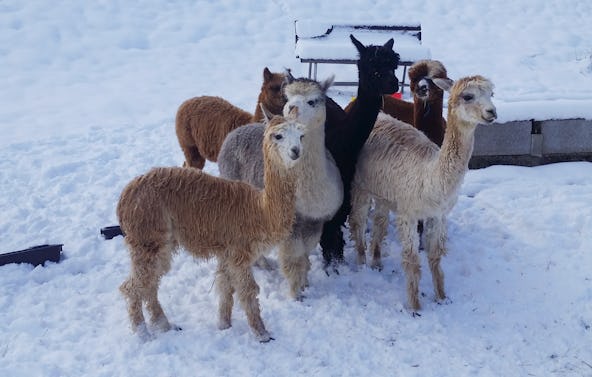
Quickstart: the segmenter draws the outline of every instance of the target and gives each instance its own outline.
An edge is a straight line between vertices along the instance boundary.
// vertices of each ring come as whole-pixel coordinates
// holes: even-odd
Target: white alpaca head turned
[[[284,117],[296,108],[298,113],[297,117],[298,121],[312,127],[317,126],[323,126],[326,118],[326,110],[325,106],[327,89],[332,85],[335,76],[332,76],[322,82],[318,82],[313,80],[302,78],[294,79],[285,85],[284,91],[287,101],[283,109]]]
[[[265,140],[275,152],[276,156],[279,157],[284,166],[290,168],[296,165],[303,153],[303,142],[307,127],[293,119],[279,116],[276,116],[266,121]]]
[[[453,114],[461,120],[474,125],[492,123],[497,117],[496,108],[492,101],[493,93],[493,84],[487,79],[481,76],[471,76],[460,79],[455,82],[449,79],[434,79],[432,80],[436,85],[450,94],[448,105],[448,111]]]

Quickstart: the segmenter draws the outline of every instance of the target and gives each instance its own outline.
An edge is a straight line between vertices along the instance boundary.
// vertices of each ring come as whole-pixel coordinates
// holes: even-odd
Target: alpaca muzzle
[[[483,120],[487,122],[487,123],[491,123],[497,119],[497,113],[495,108],[490,108],[485,110],[485,115],[482,116]]]
[[[300,156],[300,148],[298,147],[292,147],[290,150],[290,151],[289,155],[292,160],[297,160]]]
[[[429,91],[430,82],[431,80],[427,77],[423,77],[423,78],[419,80],[417,86],[416,93],[418,97],[423,98],[428,97]]]

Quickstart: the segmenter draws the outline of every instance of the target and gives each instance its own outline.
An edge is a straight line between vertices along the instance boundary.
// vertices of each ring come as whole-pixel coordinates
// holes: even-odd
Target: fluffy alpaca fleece
[[[290,236],[279,245],[279,261],[282,272],[288,281],[291,296],[296,299],[302,299],[302,292],[307,284],[307,275],[310,268],[309,255],[319,241],[323,223],[334,215],[341,203],[343,191],[339,172],[332,157],[325,148],[325,134],[324,127],[326,116],[325,93],[333,81],[333,77],[321,83],[307,79],[295,79],[291,77],[284,90],[287,100],[283,113],[297,112],[297,120],[306,125],[307,129],[303,145],[307,152],[296,170],[296,220]],[[264,188],[261,146],[263,135],[263,125],[249,125],[238,128],[229,134],[221,149],[218,164],[221,177],[247,182],[259,188]]]
[[[386,234],[389,210],[396,212],[396,224],[402,248],[402,262],[407,280],[408,305],[415,311],[420,309],[418,290],[420,268],[418,252],[419,238],[416,228],[417,220],[426,219],[425,226],[426,247],[437,301],[445,298],[443,273],[440,266],[440,259],[446,252],[446,217],[456,202],[459,190],[466,172],[473,147],[475,127],[479,123],[492,123],[496,118],[496,110],[491,100],[493,84],[479,75],[458,80],[453,86],[451,80],[434,78],[434,83],[450,93],[448,108],[448,126],[441,150],[421,132],[409,125],[385,114],[379,115],[377,123],[360,156],[352,191],[352,212],[350,216],[350,226],[358,254],[358,263],[362,264],[366,262],[364,234],[371,200],[375,201],[371,247],[373,266],[381,266],[380,244]]]
[[[211,176],[197,169],[175,168],[156,168],[132,180],[123,190],[117,208],[117,213],[131,258],[131,274],[119,289],[127,300],[132,329],[143,338],[150,337],[142,312],[142,303],[146,304],[153,325],[163,332],[175,327],[170,324],[157,298],[157,292],[161,277],[169,271],[173,252],[180,246],[197,258],[217,257],[218,265],[216,284],[220,296],[219,309],[219,329],[230,328],[233,302],[233,292],[237,292],[240,303],[246,313],[249,324],[260,342],[272,340],[261,318],[257,296],[259,288],[253,277],[251,265],[257,258],[276,244],[289,236],[295,217],[295,175],[293,170],[298,166],[302,149],[301,139],[306,130],[302,124],[277,116],[270,120],[265,131],[263,146],[265,190],[258,190],[247,184]]]
[[[205,164],[205,160],[216,162],[222,144],[228,133],[240,126],[253,122],[262,122],[264,117],[259,104],[264,106],[271,114],[281,114],[285,100],[281,89],[285,79],[285,73],[273,73],[266,67],[263,72],[263,82],[254,115],[249,113],[237,107],[220,97],[204,96],[192,98],[182,103],[177,112],[176,119],[176,132],[180,146],[185,156],[184,166],[202,169]]]
[[[336,104],[331,100],[327,99],[327,119],[325,131],[326,135],[325,143],[336,163],[342,179],[343,187],[343,202],[336,214],[324,224],[320,242],[323,254],[325,271],[331,266],[337,272],[337,264],[344,261],[343,249],[344,245],[342,226],[344,226],[351,207],[350,198],[351,183],[354,176],[357,158],[373,127],[382,104],[382,95],[395,93],[398,89],[398,80],[394,72],[398,65],[399,57],[393,50],[394,42],[392,38],[382,46],[365,46],[352,35],[350,37],[360,56],[357,63],[359,80],[357,97],[347,114]]]

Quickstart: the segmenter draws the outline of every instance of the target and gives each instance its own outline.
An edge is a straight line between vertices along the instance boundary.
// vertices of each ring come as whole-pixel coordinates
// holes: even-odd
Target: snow
[[[217,299],[214,286],[215,261],[198,261],[180,252],[158,291],[166,313],[184,331],[161,334],[144,344],[131,333],[124,300],[117,289],[129,272],[129,258],[120,237],[104,242],[98,228],[116,223],[115,206],[121,189],[131,178],[154,166],[181,165],[182,155],[174,133],[174,115],[181,101],[196,95],[219,95],[253,112],[264,66],[275,72],[289,66],[297,76],[307,69],[294,58],[294,20],[309,18],[380,22],[389,17],[421,21],[423,43],[448,69],[451,78],[481,73],[497,84],[495,102],[501,120],[592,117],[592,30],[589,26],[592,2],[569,0],[538,2],[519,0],[502,5],[488,1],[350,1],[345,5],[307,0],[279,0],[272,2],[217,1],[61,2],[3,0],[0,5],[0,233],[2,253],[45,243],[64,243],[64,261],[37,267],[11,264],[0,267],[0,376],[129,376],[332,375],[461,376],[592,376],[592,295],[592,164],[581,161],[536,167],[495,166],[467,172],[458,202],[449,217],[449,251],[442,263],[449,300],[441,306],[433,302],[431,279],[423,253],[422,316],[414,319],[407,310],[399,244],[391,224],[385,246],[384,271],[356,268],[354,251],[349,241],[340,275],[325,276],[318,250],[311,256],[310,284],[303,302],[291,301],[281,272],[255,270],[263,319],[275,340],[265,345],[255,341],[241,308],[234,309],[232,329],[220,331],[216,328]],[[343,106],[353,93],[333,90],[330,94]],[[217,175],[217,165],[208,163],[204,170]]]

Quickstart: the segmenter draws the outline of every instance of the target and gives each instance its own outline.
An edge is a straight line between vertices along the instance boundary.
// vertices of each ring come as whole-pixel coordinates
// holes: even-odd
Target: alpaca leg
[[[303,240],[304,238],[305,255],[303,258],[303,263],[305,266],[305,271],[303,271],[303,288],[308,287],[309,285],[308,277],[308,273],[311,269],[311,265],[309,257],[311,253],[316,247],[320,240],[322,229],[322,223],[319,223],[315,231],[307,235],[304,235]]]
[[[418,253],[419,239],[416,229],[417,223],[416,219],[405,218],[399,215],[397,218],[397,227],[402,248],[402,265],[406,275],[408,303],[411,309],[415,311],[420,310],[421,306],[419,300],[419,283],[421,275],[419,255]]]
[[[376,199],[373,219],[372,232],[372,237],[370,247],[372,254],[371,268],[381,271],[383,268],[383,264],[381,258],[381,244],[387,233],[389,218],[389,209],[388,204]]]
[[[231,317],[233,305],[233,298],[234,290],[227,263],[219,262],[217,271],[216,282],[217,289],[219,296],[219,310],[218,329],[223,330],[231,327]]]
[[[205,159],[200,153],[198,149],[195,145],[190,146],[182,145],[181,147],[185,157],[185,162],[183,163],[183,167],[191,167],[199,169],[203,169],[205,163]]]
[[[292,236],[280,244],[279,249],[279,261],[282,272],[289,284],[289,292],[291,297],[296,300],[302,300],[302,291],[304,288],[307,269],[308,256],[305,249],[305,244],[301,238]]]
[[[350,232],[356,247],[357,253],[357,262],[359,265],[366,264],[366,255],[365,251],[366,247],[365,238],[365,234],[367,222],[367,219],[371,201],[369,196],[365,193],[361,191],[356,191],[352,196],[352,207],[349,219]]]
[[[152,276],[150,280],[146,282],[145,288],[146,294],[145,298],[147,308],[151,318],[151,323],[161,331],[165,332],[173,329],[180,330],[179,327],[170,324],[166,316],[158,299],[158,289],[161,278],[170,270],[171,265],[172,253],[175,246],[171,243],[160,249],[159,252],[154,255],[151,262],[152,267]]]
[[[260,342],[267,342],[273,339],[267,331],[260,314],[259,302],[257,296],[259,292],[259,287],[254,278],[250,265],[245,266],[233,266],[230,270],[230,276],[232,280],[232,286],[236,289],[240,303],[247,316],[248,322],[251,328]]]
[[[322,252],[324,260],[324,264],[323,268],[327,274],[329,266],[332,266],[334,272],[338,273],[337,265],[344,262],[344,257],[343,252],[345,241],[344,243],[342,227],[345,223],[349,209],[342,206],[334,216],[333,218],[324,224],[320,243],[322,248]]]
[[[141,287],[132,274],[130,277],[122,283],[119,289],[127,301],[128,307],[128,314],[130,319],[132,330],[135,333],[142,339],[148,339],[150,336],[145,321],[142,309]]]
[[[272,271],[274,268],[272,263],[269,258],[265,257],[267,256],[262,255],[254,262],[254,266],[261,269],[269,271]]]
[[[441,257],[446,254],[446,250],[445,246],[447,235],[446,222],[446,218],[428,218],[425,223],[426,239],[428,254],[428,259],[432,277],[436,299],[437,300],[442,300],[446,298],[444,287],[444,275],[440,265]]]
[[[154,301],[160,277],[169,270],[160,261],[170,259],[170,250],[161,245],[156,241],[151,243],[147,242],[136,242],[129,235],[125,242],[130,252],[131,266],[131,270],[130,277],[120,286],[120,290],[128,302],[128,310],[132,327],[132,331],[138,334],[142,338],[147,338],[151,335],[148,332],[142,310],[142,305],[144,301],[150,304],[152,309],[159,308],[165,321],[166,317],[157,299]],[[151,244],[152,246],[146,248],[145,244]]]

